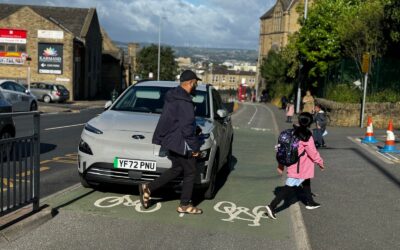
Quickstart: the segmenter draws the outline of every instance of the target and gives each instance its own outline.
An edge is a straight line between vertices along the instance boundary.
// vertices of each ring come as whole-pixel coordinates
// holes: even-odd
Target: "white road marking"
[[[269,128],[257,128],[251,127],[251,130],[259,131],[263,131],[263,132],[267,131],[271,131],[271,129]]]
[[[257,106],[254,106],[256,110],[255,111],[253,115],[248,123],[248,125],[250,125],[254,118],[258,110]]]
[[[82,124],[77,124],[64,126],[49,128],[44,129],[45,131],[52,130],[67,128],[81,126],[87,124],[85,123],[80,123]]]

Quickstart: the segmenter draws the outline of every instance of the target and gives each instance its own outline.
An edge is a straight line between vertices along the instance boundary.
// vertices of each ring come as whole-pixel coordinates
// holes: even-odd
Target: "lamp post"
[[[301,96],[301,79],[299,76],[299,80],[297,94],[296,111],[296,113],[298,113],[300,112]],[[308,6],[308,0],[305,0],[304,15],[304,20],[308,19],[307,18]],[[299,75],[302,66],[301,62],[300,61],[299,70]]]
[[[28,90],[30,93],[30,86],[31,74],[31,70],[30,65],[31,57],[27,56],[29,57],[26,57],[26,60],[28,64],[27,71],[27,82]]]
[[[161,52],[160,48],[161,38],[161,19],[164,18],[162,19],[166,18],[161,16],[162,15],[159,15],[159,22],[158,39],[158,53],[157,70],[157,81],[161,80],[160,79],[160,60]]]

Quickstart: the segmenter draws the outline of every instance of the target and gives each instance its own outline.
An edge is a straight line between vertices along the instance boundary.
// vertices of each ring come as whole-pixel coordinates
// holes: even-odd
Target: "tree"
[[[400,55],[398,48],[400,41],[400,1],[396,0],[384,0],[384,14],[385,12],[383,23],[384,21],[384,33],[388,42],[389,40],[388,47],[388,52],[392,56],[397,55],[398,58]]]
[[[315,82],[314,87],[319,79],[325,76],[330,64],[338,60],[341,56],[341,45],[337,28],[337,24],[342,15],[342,13],[349,5],[350,0],[317,0],[309,8],[307,19],[305,21],[301,15],[299,21],[302,26],[295,40],[295,46],[298,51],[298,58],[307,70],[309,78]],[[300,6],[297,12],[302,12],[302,6]]]
[[[152,72],[155,80],[157,78],[158,58],[158,46],[153,43],[151,46],[145,47],[139,52],[137,60],[138,65],[138,74],[144,79],[148,78],[149,73]],[[160,53],[160,80],[176,80],[176,75],[178,74],[177,69],[177,64],[174,59],[174,52],[170,47],[166,47],[162,46]]]
[[[345,9],[339,22],[338,23],[338,32],[341,42],[344,55],[353,59],[359,68],[360,77],[362,74],[361,69],[363,53],[368,52],[373,60],[382,56],[386,48],[385,39],[383,31],[384,7],[381,0],[370,0],[366,1],[358,1],[349,8]]]

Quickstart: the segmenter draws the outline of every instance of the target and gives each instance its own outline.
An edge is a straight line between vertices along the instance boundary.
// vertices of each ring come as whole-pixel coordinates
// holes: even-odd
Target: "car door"
[[[32,98],[30,94],[28,92],[26,88],[21,85],[17,83],[12,83],[14,84],[14,88],[17,93],[19,102],[18,104],[21,111],[30,111],[31,100]]]
[[[221,98],[218,92],[214,89],[212,89],[212,102],[213,108],[214,124],[216,129],[215,134],[217,135],[216,138],[218,139],[217,143],[219,144],[220,154],[220,160],[224,161],[226,157],[229,150],[228,126],[230,122],[230,117],[222,118],[218,117],[217,111],[220,109],[224,109],[223,103]]]
[[[11,81],[8,81],[4,82],[0,85],[2,89],[2,93],[3,93],[5,99],[12,105],[13,111],[19,111],[18,108],[18,96],[14,88],[14,86],[12,82]]]

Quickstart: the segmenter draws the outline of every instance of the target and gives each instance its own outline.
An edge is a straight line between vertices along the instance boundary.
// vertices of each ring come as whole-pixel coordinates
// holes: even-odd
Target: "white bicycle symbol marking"
[[[122,196],[112,196],[106,197],[99,199],[93,203],[95,206],[101,208],[109,208],[117,206],[122,204],[122,205],[130,207],[133,206],[137,212],[145,213],[149,213],[154,212],[160,209],[161,207],[161,203],[156,203],[154,207],[150,209],[143,209],[142,204],[141,206],[140,200],[137,200],[133,201],[130,197],[130,195],[126,195]]]
[[[217,203],[214,207],[214,208],[217,212],[224,213],[229,215],[229,218],[225,219],[221,219],[221,220],[230,222],[234,222],[235,219],[240,220],[248,221],[253,222],[247,225],[249,226],[260,226],[260,222],[261,218],[269,218],[265,214],[266,211],[264,206],[257,206],[252,209],[252,211],[251,212],[249,208],[243,207],[238,207],[235,203],[227,201],[222,201]],[[243,213],[245,217],[240,217]]]

